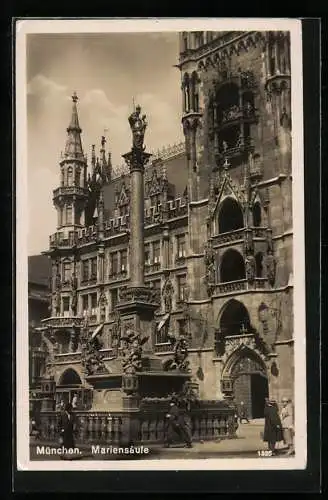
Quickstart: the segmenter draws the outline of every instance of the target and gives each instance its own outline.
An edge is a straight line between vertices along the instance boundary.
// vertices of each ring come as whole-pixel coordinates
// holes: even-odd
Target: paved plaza
[[[249,423],[244,423],[239,426],[236,439],[227,439],[194,443],[192,448],[186,448],[179,446],[173,446],[169,448],[165,448],[161,445],[149,445],[149,453],[140,455],[122,455],[109,454],[103,455],[92,455],[90,445],[80,448],[81,452],[80,456],[73,458],[81,460],[116,460],[147,459],[152,458],[156,459],[161,458],[165,459],[172,458],[180,459],[225,458],[234,458],[238,457],[249,458],[258,458],[258,450],[266,450],[267,446],[261,439],[261,434],[264,424],[263,420],[256,420]],[[38,455],[36,451],[37,447],[45,444],[36,442],[31,444],[30,448],[31,452],[31,460],[60,460],[60,455]]]

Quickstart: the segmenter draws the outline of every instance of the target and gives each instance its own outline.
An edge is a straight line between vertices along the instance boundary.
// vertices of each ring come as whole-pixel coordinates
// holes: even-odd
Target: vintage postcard
[[[307,461],[305,324],[305,262],[304,239],[302,56],[301,21],[281,19],[17,20],[16,24],[16,76],[17,310],[16,354],[17,470],[238,470],[305,469]]]

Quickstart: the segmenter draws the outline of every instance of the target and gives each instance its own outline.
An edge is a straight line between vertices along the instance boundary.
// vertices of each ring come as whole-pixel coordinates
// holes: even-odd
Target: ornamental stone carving
[[[172,299],[173,301],[174,288],[172,283],[169,277],[167,277],[162,290],[162,294],[164,298],[164,308],[166,313],[170,313],[172,310],[173,304]]]
[[[122,341],[122,370],[125,375],[132,375],[142,370],[142,349],[143,345],[148,341],[148,337],[142,337],[141,333],[136,331],[131,328],[127,328],[121,339]]]

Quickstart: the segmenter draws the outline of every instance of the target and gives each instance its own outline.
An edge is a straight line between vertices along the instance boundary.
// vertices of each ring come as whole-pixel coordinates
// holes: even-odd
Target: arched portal
[[[242,256],[237,250],[229,249],[224,253],[221,261],[220,270],[220,281],[223,283],[245,279],[246,276],[245,271],[245,266],[244,261]]]
[[[61,376],[59,381],[59,385],[62,386],[78,386],[82,384],[82,382],[80,377],[78,373],[73,369],[72,368],[68,368]]]
[[[240,229],[244,227],[244,220],[242,211],[240,206],[236,200],[228,196],[223,202],[220,208],[219,215],[219,234],[224,233]]]
[[[248,418],[252,419],[263,418],[264,414],[264,410],[265,398],[269,395],[267,372],[266,368],[261,358],[255,352],[250,349],[243,349],[235,355],[235,359],[230,369],[230,377],[232,381],[234,400],[239,409],[242,403],[247,410]]]
[[[237,335],[243,333],[251,333],[251,329],[250,318],[247,310],[245,306],[240,302],[232,298],[225,306],[221,315],[219,323],[220,332],[225,336]]]

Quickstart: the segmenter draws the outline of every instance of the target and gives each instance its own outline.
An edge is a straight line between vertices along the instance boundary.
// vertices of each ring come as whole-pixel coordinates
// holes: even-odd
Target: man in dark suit
[[[75,448],[74,432],[75,422],[71,403],[67,403],[63,412],[61,412],[59,420],[59,429],[60,439],[62,442],[63,447],[68,449],[71,448]]]
[[[165,447],[169,447],[172,443],[176,434],[185,444],[187,448],[192,448],[192,441],[189,429],[187,427],[183,413],[179,407],[177,398],[174,397],[171,399],[169,412],[166,416],[166,432]]]

